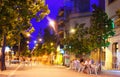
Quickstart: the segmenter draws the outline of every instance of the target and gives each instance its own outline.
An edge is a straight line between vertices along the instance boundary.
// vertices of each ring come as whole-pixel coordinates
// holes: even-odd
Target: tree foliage
[[[41,55],[46,54],[44,53],[50,54],[51,52],[55,52],[56,46],[57,38],[54,32],[48,27],[44,30],[44,35],[43,39],[44,43],[42,43],[38,44],[38,45],[34,53],[34,55],[38,56]]]
[[[68,36],[66,37],[68,38],[66,38],[62,41],[64,45],[65,43],[66,48],[65,46],[65,49],[72,52],[76,54],[89,53],[89,51],[90,51],[88,47],[89,47],[88,44],[89,46],[88,42],[89,44],[88,40],[89,42],[88,37],[88,27],[83,26],[86,24],[76,24],[75,29],[75,33],[73,33]]]
[[[92,42],[94,43],[93,46],[95,48],[104,46],[105,47],[109,46],[109,41],[108,43],[107,39],[115,34],[114,29],[114,25],[113,21],[109,18],[108,19],[108,15],[100,8],[95,5],[93,5],[93,7],[94,11],[92,12],[91,21],[91,25],[89,31],[89,33],[91,37],[90,37]]]
[[[47,27],[44,31],[44,38],[43,36],[44,42],[51,43],[51,42],[55,43],[57,40],[57,34],[56,36],[54,31],[49,28],[51,27]]]
[[[4,54],[6,43],[7,42],[9,41],[9,44],[13,45],[14,44],[17,42],[15,41],[19,42],[20,40],[20,34],[24,32],[26,30],[31,26],[30,21],[31,18],[35,17],[37,21],[42,19],[43,17],[49,13],[49,11],[47,5],[44,4],[44,1],[40,0],[1,0],[0,3],[0,19],[1,17],[0,22],[0,34],[1,32],[0,38],[2,41],[3,39],[2,52],[2,70],[6,69],[5,68],[5,62],[4,64],[5,60],[4,57],[5,55]],[[5,37],[3,38],[1,38],[1,37]],[[6,37],[7,35],[7,39]]]
[[[90,27],[84,27],[85,24],[76,24],[75,30],[77,31],[73,34],[68,35],[63,41],[64,45],[65,45],[65,49],[66,49],[73,52],[74,53],[79,54],[84,53],[88,53],[93,50],[97,48],[99,48],[103,46],[105,47],[109,46],[110,42],[109,44],[109,40],[108,42],[107,39],[115,34],[114,28],[114,24],[113,22],[103,10],[95,5],[92,6],[94,10],[93,9],[92,15],[90,21],[91,25],[90,23]]]
[[[9,0],[1,0],[0,5],[0,19],[1,17],[0,22],[1,24],[0,25],[1,33],[3,33],[7,32],[8,37],[6,38],[9,40],[13,39],[17,40],[20,35],[20,33],[24,32],[26,30],[31,26],[30,21],[30,19],[34,17],[38,20],[38,19],[41,20],[44,16],[48,14],[49,12],[47,5],[45,5],[43,1],[37,0],[39,1],[33,0],[11,0],[13,1]],[[41,12],[39,13],[37,15],[37,12]],[[17,37],[12,37],[15,36]]]

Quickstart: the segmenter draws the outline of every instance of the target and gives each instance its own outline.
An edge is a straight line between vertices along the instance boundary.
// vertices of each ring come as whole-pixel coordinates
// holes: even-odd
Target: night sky
[[[44,29],[48,26],[48,24],[47,15],[44,19],[39,22],[35,22],[37,21],[33,18],[32,20],[31,18],[31,22],[33,26],[35,29],[36,30],[32,33],[30,38],[31,38],[30,44],[29,45],[29,49],[32,50],[35,45],[34,41],[37,41],[38,39],[43,37],[44,33],[43,34]],[[48,16],[49,17],[53,20],[55,20],[57,15],[58,15],[58,12],[59,8],[63,6],[63,0],[46,0],[46,4],[48,5],[50,12],[50,14]],[[58,1],[59,1],[59,2],[58,3]]]
[[[29,49],[32,50],[35,45],[34,41],[37,41],[38,39],[43,37],[44,35],[44,30],[48,25],[49,22],[48,21],[47,17],[48,17],[53,20],[56,20],[56,16],[58,15],[59,8],[64,6],[71,7],[72,9],[73,5],[72,3],[71,5],[71,0],[69,3],[69,0],[67,0],[67,3],[66,1],[64,5],[64,0],[46,0],[46,5],[48,5],[50,12],[50,14],[44,18],[44,19],[39,22],[35,22],[37,21],[33,18],[32,20],[31,18],[31,22],[35,30],[31,35],[30,39],[31,37],[31,40],[29,45]],[[98,6],[98,1],[100,0],[90,0],[90,11],[92,11],[91,5],[93,4],[97,4]]]

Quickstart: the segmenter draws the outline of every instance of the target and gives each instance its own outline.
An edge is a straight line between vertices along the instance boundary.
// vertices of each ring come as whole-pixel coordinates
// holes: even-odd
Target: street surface
[[[78,72],[75,71],[67,68],[67,67],[55,65],[48,65],[36,64],[32,64],[32,66],[30,65],[25,65],[25,66],[22,64],[12,64],[7,67],[7,70],[3,71],[0,71],[0,77],[120,77],[120,73],[119,75],[108,74],[102,73],[98,75],[91,74],[91,75]]]

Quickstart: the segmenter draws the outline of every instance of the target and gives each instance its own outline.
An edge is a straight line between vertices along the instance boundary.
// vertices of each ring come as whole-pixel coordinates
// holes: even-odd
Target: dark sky
[[[35,22],[37,21],[33,18],[31,21],[32,24],[35,29],[35,30],[31,35],[31,40],[29,46],[29,48],[30,50],[34,48],[35,44],[34,41],[35,41],[39,40],[37,39],[43,37],[44,34],[43,33],[44,29],[48,26],[48,22],[47,17],[46,19],[47,15],[44,19],[39,22]],[[46,0],[46,4],[48,5],[50,11],[50,15],[49,13],[48,17],[52,19],[55,20],[57,15],[58,15],[58,12],[59,8],[63,6],[63,1],[65,0]]]

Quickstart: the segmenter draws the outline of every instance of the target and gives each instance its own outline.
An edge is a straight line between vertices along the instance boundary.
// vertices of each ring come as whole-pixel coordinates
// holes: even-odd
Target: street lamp
[[[56,25],[54,20],[53,20],[49,17],[47,17],[48,21],[49,21],[49,25],[53,28],[56,33],[57,31],[56,30],[56,26],[54,25]]]
[[[57,45],[59,41],[59,36],[56,26],[55,21],[51,19],[48,17],[47,18],[49,22],[49,24],[53,29],[57,38]]]
[[[55,30],[55,22],[52,20],[51,19],[49,23]]]
[[[70,28],[70,33],[74,34],[76,30],[73,28],[71,30]]]
[[[35,40],[34,43],[35,44],[38,42]]]
[[[53,42],[51,42],[50,45],[53,46]]]
[[[40,42],[43,40],[40,38],[37,40]]]
[[[27,37],[30,37],[30,35],[31,34],[27,33]]]

